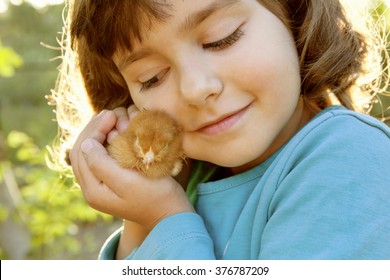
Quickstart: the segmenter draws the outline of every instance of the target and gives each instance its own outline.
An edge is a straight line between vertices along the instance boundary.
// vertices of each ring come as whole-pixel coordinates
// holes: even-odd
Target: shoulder
[[[362,114],[351,111],[339,106],[334,106],[320,113],[304,127],[299,131],[286,147],[292,152],[294,151],[300,153],[310,152],[323,150],[327,153],[334,153],[342,152],[342,154],[369,154],[376,153],[383,154],[390,153],[390,130],[388,126],[376,119],[367,115]]]
[[[388,174],[390,174],[390,129],[383,123],[371,117],[337,107],[323,112],[316,117],[296,134],[284,148],[278,156],[278,164],[280,172],[279,183],[288,178],[294,178],[295,183],[300,182],[304,185],[321,185],[333,188],[349,185],[359,186],[363,188],[374,185],[388,190]]]
[[[381,134],[386,138],[390,138],[390,129],[382,122],[370,116],[345,109],[344,107],[338,106],[332,106],[317,115],[303,130],[307,133],[320,133],[325,136],[335,132],[341,132],[340,135],[344,135],[352,137],[367,132],[367,131],[374,132]]]

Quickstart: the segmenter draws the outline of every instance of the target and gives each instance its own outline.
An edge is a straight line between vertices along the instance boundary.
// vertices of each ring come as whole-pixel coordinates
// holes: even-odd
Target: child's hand
[[[116,120],[115,127],[108,133],[106,141],[109,143],[118,135],[118,133],[125,131],[127,126],[128,126],[130,120],[139,112],[135,105],[132,105],[127,109],[123,107],[120,107],[113,110],[113,112],[116,116]]]
[[[121,168],[114,159],[109,156],[103,145],[105,141],[109,141],[129,120],[129,114],[123,107],[112,111],[105,111],[93,118],[79,136],[70,154],[70,158],[75,176],[89,205],[98,210],[124,219],[136,222],[150,230],[161,220],[176,213],[189,212],[194,211],[181,186],[171,177],[167,177],[152,180],[144,177],[135,171]],[[130,117],[135,109],[129,109]]]

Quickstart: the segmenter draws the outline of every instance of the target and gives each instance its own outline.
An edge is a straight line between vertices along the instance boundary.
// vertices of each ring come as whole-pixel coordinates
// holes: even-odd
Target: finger
[[[99,168],[98,171],[91,169],[84,155],[84,151],[91,149],[90,144],[94,147],[99,147],[99,149],[91,150],[92,154],[96,152],[96,158],[90,157],[90,161],[93,162],[92,166],[96,165],[97,166],[102,163],[107,163],[107,159],[101,156],[101,154],[107,154],[104,148],[100,143],[93,139],[87,139],[81,143],[78,155],[73,165],[75,176],[78,181],[84,197],[89,206],[99,211],[116,216],[120,213],[123,206],[123,199],[117,195],[117,193],[111,188],[109,188],[105,182],[104,173],[103,175]],[[103,166],[103,170],[107,171],[113,168],[110,166]],[[96,176],[97,174],[101,176]]]
[[[128,189],[127,182],[134,181],[134,185],[137,185],[136,181],[139,176],[135,171],[130,170],[121,168],[117,162],[112,158],[108,154],[107,150],[99,143],[93,139],[86,139],[81,146],[82,152],[88,167],[97,179],[99,181],[101,181],[110,187],[115,194],[122,196],[123,191],[127,193]]]
[[[112,111],[103,111],[98,115],[94,116],[91,120],[83,130],[78,137],[72,149],[69,154],[69,158],[72,165],[72,168],[77,180],[82,185],[83,172],[80,171],[81,166],[79,165],[85,160],[80,147],[82,142],[86,139],[89,138],[99,142],[99,143],[103,143],[106,138],[106,134],[112,129],[115,124],[116,118]]]
[[[121,206],[122,201],[115,192],[104,183],[95,177],[87,167],[84,171],[84,183],[80,185],[83,195],[85,199],[89,206],[99,211],[116,216],[119,210],[114,208]]]
[[[127,110],[128,115],[130,119],[131,120],[134,116],[138,114],[139,112],[138,108],[134,105],[131,105]]]
[[[139,112],[135,105],[131,105],[126,111],[126,109],[122,107],[114,109],[114,113],[116,114],[118,119],[116,127],[116,129],[113,129],[107,136],[107,142],[112,145],[112,141],[118,134],[123,133],[128,126],[132,118]]]
[[[122,107],[117,107],[119,108],[115,108],[113,111],[117,118],[116,125],[115,124],[116,129],[120,132],[122,132],[127,128],[129,121],[129,117],[126,108]]]
[[[110,144],[112,144],[113,139],[117,137],[119,133],[117,129],[113,129],[115,130],[110,131],[108,135],[107,134],[107,138],[106,141]]]
[[[80,134],[76,143],[79,144],[83,141],[88,138],[92,138],[101,143],[103,143],[106,139],[106,135],[115,127],[116,121],[116,116],[113,111],[103,110],[101,113],[93,117],[91,121],[87,125]]]
[[[111,160],[104,158],[107,154],[103,146],[99,143],[92,139],[86,139],[81,145],[82,158],[79,159],[78,163],[79,171],[82,175],[79,182],[84,196],[89,205],[95,209],[108,213],[109,208],[118,203],[119,197],[111,188],[109,188],[105,182],[105,175],[111,168],[107,162]],[[89,155],[89,157],[84,156],[84,151],[88,152],[97,157]],[[104,169],[104,173],[100,171]]]

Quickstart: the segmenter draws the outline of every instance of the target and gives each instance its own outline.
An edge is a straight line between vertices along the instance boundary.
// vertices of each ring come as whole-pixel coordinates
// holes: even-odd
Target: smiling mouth
[[[204,125],[198,129],[196,131],[205,135],[216,135],[225,131],[229,129],[235,125],[242,117],[250,106],[252,104],[250,104],[245,107],[229,115],[223,117],[217,120]]]

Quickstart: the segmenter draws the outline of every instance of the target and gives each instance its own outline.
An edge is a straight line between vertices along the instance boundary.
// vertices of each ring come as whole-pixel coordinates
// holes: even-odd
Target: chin
[[[185,143],[192,143],[191,148],[198,147],[195,149],[188,149],[184,146],[185,153],[189,158],[209,162],[222,167],[231,168],[240,168],[246,166],[250,166],[247,169],[260,163],[268,148],[267,142],[261,142],[251,139],[254,141],[246,141],[242,138],[235,141],[231,140],[229,143],[211,144],[210,143],[199,145],[194,141],[188,141]]]
[[[222,167],[229,168],[239,168],[243,166],[245,166],[254,160],[251,156],[250,158],[243,157],[240,155],[235,153],[228,157],[224,157],[222,158],[218,157],[214,157],[208,158],[210,157],[204,158],[206,157],[200,157],[201,159],[200,160],[206,161]]]

